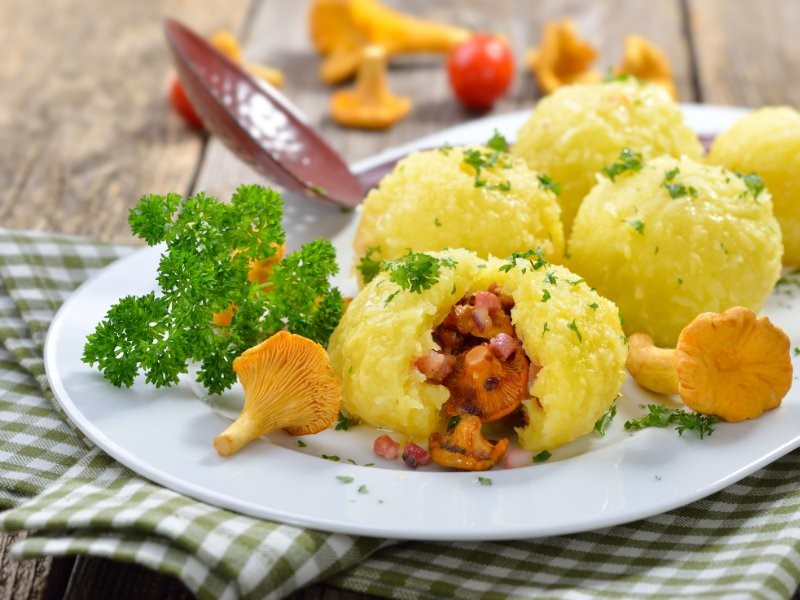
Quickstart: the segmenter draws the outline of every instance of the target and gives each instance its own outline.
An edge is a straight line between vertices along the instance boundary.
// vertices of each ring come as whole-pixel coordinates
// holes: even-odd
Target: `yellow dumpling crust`
[[[353,299],[331,338],[328,349],[333,369],[342,378],[346,412],[373,426],[391,429],[408,436],[426,440],[433,431],[444,431],[445,425],[440,410],[450,395],[447,387],[431,382],[414,366],[415,361],[437,347],[432,332],[463,295],[496,285],[515,300],[510,316],[525,355],[542,366],[522,403],[528,424],[517,428],[520,446],[532,451],[554,448],[589,432],[616,397],[626,375],[624,368],[627,349],[616,306],[592,290],[583,280],[565,268],[534,258],[502,259],[481,259],[473,252],[461,249],[430,254],[452,260],[454,266],[442,269],[437,283],[417,293],[403,289],[381,272]]]
[[[709,154],[708,161],[742,173],[756,172],[764,181],[772,196],[775,215],[781,227],[784,247],[783,262],[789,264],[800,264],[800,112],[793,108],[784,106],[762,108],[747,114],[716,138]]]
[[[645,162],[639,171],[619,173],[613,181],[607,176],[598,176],[598,182],[583,202],[576,217],[570,239],[568,266],[618,305],[623,316],[626,333],[641,332],[649,334],[658,346],[674,347],[680,331],[701,312],[722,312],[733,306],[743,306],[755,311],[760,309],[780,276],[782,247],[780,229],[774,216],[769,192],[759,182],[716,166],[709,166],[687,158],[660,157]]]
[[[394,259],[409,251],[437,251],[447,248],[469,248],[484,258],[490,255],[505,256],[517,251],[540,247],[548,260],[560,260],[564,251],[564,236],[556,194],[523,161],[504,152],[494,156],[485,146],[443,148],[413,153],[401,160],[376,188],[370,191],[362,206],[354,242],[355,260],[361,259],[371,247],[379,249],[371,258]],[[476,168],[470,162],[470,155],[493,165]]]
[[[679,107],[661,86],[631,80],[564,86],[538,102],[511,149],[512,154],[523,158],[533,170],[547,173],[561,185],[560,201],[565,234],[569,236],[574,217],[582,200],[594,184],[594,176],[602,167],[613,162],[623,148],[635,148],[647,158],[665,154],[676,156],[687,155],[699,159],[702,155],[702,147],[695,134],[685,123]]]

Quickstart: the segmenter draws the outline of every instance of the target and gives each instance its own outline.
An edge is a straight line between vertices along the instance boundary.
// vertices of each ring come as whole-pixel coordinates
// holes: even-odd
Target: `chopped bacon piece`
[[[474,306],[477,308],[486,308],[490,314],[492,314],[501,309],[501,303],[499,297],[494,293],[487,291],[478,291],[473,294],[474,300]]]
[[[479,307],[475,306],[471,312],[471,316],[473,321],[480,332],[484,332],[492,323],[492,319],[490,316],[488,307],[483,306]]]
[[[503,467],[507,469],[518,468],[532,465],[533,459],[533,454],[530,452],[521,448],[515,448],[508,451],[505,455],[503,461]]]
[[[445,355],[432,349],[426,356],[418,358],[414,362],[414,366],[428,379],[437,383],[443,381],[451,372],[455,361],[455,357],[451,355]]]
[[[517,339],[505,333],[502,332],[490,339],[489,348],[498,358],[505,362],[513,353],[519,349],[519,344]]]
[[[403,461],[410,467],[415,469],[419,466],[424,466],[430,463],[431,459],[429,452],[411,440],[405,444],[402,456]]]
[[[380,457],[389,460],[396,460],[400,453],[400,444],[396,442],[388,435],[384,434],[375,439],[373,446],[373,452]]]

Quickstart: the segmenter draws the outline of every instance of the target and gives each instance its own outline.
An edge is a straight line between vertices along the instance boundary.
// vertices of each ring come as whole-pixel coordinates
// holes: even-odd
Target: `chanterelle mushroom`
[[[647,334],[637,333],[629,337],[628,369],[636,381],[644,387],[660,393],[677,393],[688,407],[700,413],[714,415],[726,421],[739,421],[757,417],[767,410],[777,407],[791,387],[792,373],[789,337],[765,317],[758,318],[753,311],[743,307],[734,307],[721,314],[704,313],[695,318],[679,335],[675,350],[656,348]]]
[[[488,470],[504,455],[508,448],[509,443],[506,437],[495,443],[484,438],[481,432],[481,421],[476,415],[462,415],[455,418],[456,422],[446,434],[435,432],[429,436],[429,450],[432,460],[439,465],[451,468],[474,471]]]
[[[320,72],[321,79],[328,84],[339,83],[355,74],[362,58],[361,51],[363,47],[373,44],[380,45],[390,55],[407,52],[446,52],[472,35],[468,30],[410,16],[389,8],[377,0],[314,0],[309,11],[310,36],[315,48],[325,56]]]
[[[388,87],[386,73],[386,52],[381,46],[374,45],[365,47],[359,69],[355,89],[338,91],[331,98],[331,114],[335,121],[344,126],[372,129],[381,129],[389,127],[407,115],[411,108],[411,101],[407,98],[393,95]]]
[[[597,53],[593,46],[581,39],[572,20],[566,19],[545,25],[541,43],[539,47],[528,51],[525,58],[528,67],[533,72],[542,91],[546,93],[551,93],[560,86],[575,83],[584,83],[600,81],[601,77],[599,72],[590,68],[591,63],[595,60]]]
[[[639,79],[661,85],[669,92],[673,99],[677,99],[677,93],[670,62],[663,52],[642,36],[632,34],[625,37],[624,50],[622,61],[614,71],[619,74],[627,74]]]
[[[342,399],[341,383],[332,371],[326,351],[322,346],[302,336],[281,331],[254,347],[247,350],[233,361],[233,367],[244,389],[245,397],[243,410],[238,418],[222,433],[214,439],[214,446],[221,456],[231,455],[259,436],[275,429],[283,429],[292,435],[303,435],[316,433],[331,426],[339,411]]]

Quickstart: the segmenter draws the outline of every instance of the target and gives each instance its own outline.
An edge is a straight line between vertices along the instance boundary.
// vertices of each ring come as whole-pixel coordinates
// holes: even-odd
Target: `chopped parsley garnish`
[[[540,463],[548,461],[552,456],[552,452],[545,450],[533,456],[533,463]]]
[[[361,274],[365,284],[370,282],[381,270],[382,262],[373,258],[373,256],[380,253],[380,246],[375,246],[373,247],[369,247],[359,261],[356,268]]]
[[[454,430],[460,422],[461,421],[461,417],[459,415],[455,415],[449,419],[447,426],[447,431],[450,432]]]
[[[613,420],[616,415],[617,411],[616,401],[614,401],[606,412],[595,422],[594,429],[595,432],[602,437],[605,436],[606,429]]]
[[[330,286],[329,277],[337,272],[335,251],[330,242],[318,239],[275,262],[268,285],[248,280],[251,263],[272,260],[285,239],[282,223],[283,207],[279,193],[258,185],[242,185],[235,192],[229,204],[201,193],[186,199],[177,194],[143,196],[131,210],[128,219],[132,232],[150,245],[165,243],[156,274],[161,293],[151,292],[141,296],[127,296],[111,307],[94,331],[88,335],[81,360],[97,367],[114,386],[131,386],[137,374],[143,373],[147,382],[159,387],[174,385],[192,363],[199,363],[196,380],[216,395],[231,387],[237,378],[232,366],[234,358],[283,328],[325,344],[341,316],[344,304],[340,291]],[[215,325],[214,315],[232,308],[230,325]]]
[[[338,420],[335,426],[335,430],[344,430],[344,431],[348,430],[350,426],[353,422],[349,419],[341,412],[338,412]]]
[[[550,331],[549,325],[547,321],[545,321],[543,325],[542,332],[542,338],[546,332]]]
[[[507,152],[508,148],[508,143],[505,137],[496,129],[495,129],[491,138],[486,142],[486,146],[491,149],[497,152]]]
[[[551,298],[551,294],[548,289],[544,288],[542,290],[542,297],[541,302],[546,302]]]
[[[326,460],[330,460],[334,462],[338,462],[342,459],[337,455],[330,455],[322,454],[322,458]]]
[[[355,480],[352,476],[338,475],[337,474],[336,479],[342,483],[347,484],[351,483]]]
[[[551,179],[548,175],[544,174],[538,174],[537,179],[541,188],[545,190],[550,190],[557,196],[559,195],[561,190],[560,185]]]
[[[437,227],[441,227],[442,225],[442,224],[441,220],[437,217],[435,217],[434,220],[434,225]]]
[[[631,219],[626,221],[639,235],[644,235],[645,223],[640,219]]]
[[[632,150],[628,148],[624,148],[620,153],[616,162],[608,166],[602,168],[602,173],[606,175],[611,181],[615,181],[616,177],[628,171],[638,171],[642,169],[644,165],[643,157],[641,153]]]
[[[307,447],[307,444],[302,440],[298,439],[297,442],[297,446],[302,448]]]
[[[580,343],[581,341],[582,343],[582,336],[574,319],[566,326],[575,333]]]
[[[671,198],[675,199],[686,196],[697,197],[698,193],[697,189],[692,186],[688,186],[688,187],[681,183],[670,183],[665,181],[663,185],[667,190]]]
[[[514,252],[506,259],[506,263],[500,266],[499,270],[503,272],[509,272],[512,268],[516,267],[518,261],[526,261],[535,271],[550,264],[543,256],[543,251],[540,247],[535,250],[529,250],[522,252]],[[523,272],[525,272],[527,268],[523,267]],[[531,258],[535,256],[535,260]]]
[[[367,486],[364,484],[363,484],[359,486],[357,491],[358,491],[359,494],[369,494]]]
[[[491,478],[486,477],[482,476],[478,476],[476,481],[482,486],[491,486],[493,482]]]
[[[554,273],[552,272],[547,272],[544,279],[548,283],[552,285],[556,285],[557,283],[557,279]]]
[[[694,430],[701,439],[712,434],[715,425],[718,421],[717,417],[687,411],[680,409],[674,409],[656,404],[647,404],[648,413],[642,417],[625,422],[624,426],[625,430],[638,430],[650,427],[666,427],[675,424],[675,429],[681,436],[685,430]]]
[[[488,150],[487,152],[472,148],[465,149],[463,153],[463,162],[473,168],[475,172],[474,179],[474,183],[475,187],[506,192],[511,189],[511,185],[510,181],[506,180],[496,184],[490,183],[481,176],[483,169],[492,168],[499,164],[504,168],[509,168],[511,164],[506,155],[508,144],[505,138],[496,130],[492,136],[485,145]],[[500,159],[505,156],[505,160],[501,163]]]
[[[393,261],[383,261],[383,267],[388,273],[391,281],[397,284],[403,289],[416,293],[420,293],[436,284],[443,268],[453,268],[456,263],[453,259],[436,257],[425,253],[409,251],[407,254]]]
[[[449,156],[449,154],[453,147],[449,143],[445,143],[444,145],[439,148],[439,152],[446,156]]]
[[[752,194],[754,198],[757,198],[760,193],[766,188],[762,178],[755,173],[743,174],[739,174],[737,173]]]

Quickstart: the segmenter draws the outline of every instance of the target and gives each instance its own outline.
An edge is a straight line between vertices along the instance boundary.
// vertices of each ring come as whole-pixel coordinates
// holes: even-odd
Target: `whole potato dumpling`
[[[413,153],[403,159],[367,196],[362,206],[354,242],[356,261],[372,250],[371,259],[395,259],[409,251],[437,251],[446,248],[469,248],[482,257],[509,255],[513,252],[541,247],[548,260],[560,260],[564,251],[564,238],[558,202],[546,179],[531,171],[522,160],[484,146],[450,147]]]
[[[620,172],[612,179],[602,175],[579,209],[570,238],[570,258],[566,264],[620,307],[626,333],[645,332],[660,346],[673,347],[681,330],[701,312],[722,312],[733,306],[744,306],[758,312],[780,276],[782,251],[780,228],[774,216],[769,192],[751,181],[721,167],[702,164],[688,158],[659,157],[645,162],[640,169]]]
[[[702,147],[695,134],[685,123],[680,108],[661,86],[630,80],[564,86],[538,102],[529,118],[520,131],[511,151],[515,155],[523,158],[533,170],[545,172],[561,185],[559,198],[565,234],[568,238],[574,217],[583,198],[593,186],[595,174],[603,167],[613,162],[624,148],[636,150],[647,158],[663,154],[675,156],[687,155],[696,158],[702,157]]]
[[[513,300],[510,319],[525,356],[536,366],[524,381],[524,398],[521,404],[527,423],[516,429],[521,446],[534,452],[553,448],[588,433],[617,396],[625,376],[627,349],[616,306],[592,290],[585,282],[565,268],[547,263],[538,255],[508,259],[482,259],[468,250],[458,249],[428,254],[452,263],[441,268],[436,284],[416,292],[400,288],[385,271],[376,276],[352,301],[331,338],[328,349],[333,368],[343,381],[345,411],[369,424],[426,440],[431,433],[445,430],[447,419],[442,410],[451,394],[447,386],[427,379],[418,367],[420,359],[442,348],[435,340],[433,332],[463,297],[490,289]]]
[[[772,196],[775,215],[781,227],[784,247],[783,262],[790,264],[800,264],[800,112],[790,107],[764,107],[745,115],[715,139],[707,160],[741,173],[756,173],[762,178]]]

